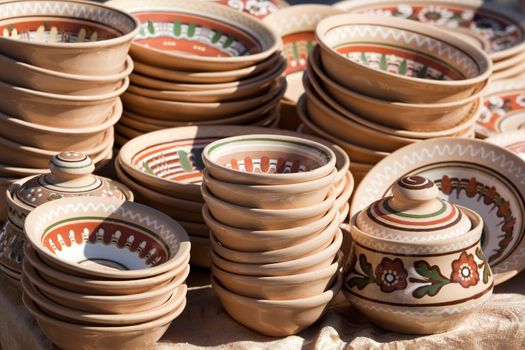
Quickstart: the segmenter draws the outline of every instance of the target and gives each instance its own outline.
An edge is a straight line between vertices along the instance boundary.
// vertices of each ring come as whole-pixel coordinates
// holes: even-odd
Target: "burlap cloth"
[[[419,337],[399,334],[386,331],[372,325],[349,305],[341,294],[337,297],[328,313],[315,324],[298,335],[280,339],[262,336],[249,330],[231,319],[224,311],[208,284],[208,271],[194,268],[188,282],[190,286],[187,307],[181,316],[173,322],[168,332],[154,348],[155,350],[196,349],[203,348],[226,349],[416,349],[454,349],[525,350],[525,273],[520,274],[512,280],[497,287],[489,302],[469,318],[467,322],[455,330],[443,334]],[[50,343],[40,331],[36,323],[21,303],[18,291],[8,286],[5,278],[0,276],[0,342],[2,350],[27,350],[54,349]]]

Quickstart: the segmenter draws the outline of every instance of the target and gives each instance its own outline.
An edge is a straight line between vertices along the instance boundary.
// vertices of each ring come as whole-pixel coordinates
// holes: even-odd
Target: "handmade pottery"
[[[24,257],[24,231],[12,223],[11,221],[7,220],[0,230],[0,264],[16,273],[21,274],[22,270],[22,261]]]
[[[327,147],[319,143],[295,137],[280,135],[262,134],[232,137],[214,142],[206,146],[202,154],[203,160],[211,176],[217,179],[233,183],[254,185],[261,184],[273,185],[306,182],[324,177],[332,171],[335,165],[335,154]]]
[[[134,17],[114,8],[97,3],[72,0],[54,0],[44,3],[32,0],[4,1],[0,4],[0,30],[3,34],[0,38],[0,53],[31,65],[63,73],[100,76],[118,74],[124,65],[132,39],[139,31],[139,23]]]
[[[290,6],[286,1],[282,0],[259,0],[254,2],[247,0],[236,0],[232,1],[228,0],[207,0],[209,1],[228,6],[233,9],[242,12],[249,14],[257,18],[262,19],[270,15],[280,11]]]
[[[334,205],[322,218],[314,222],[300,227],[281,230],[269,230],[263,231],[239,229],[222,224],[215,219],[211,214],[207,206],[203,206],[203,218],[213,234],[221,243],[225,247],[239,251],[250,252],[267,251],[283,249],[290,246],[297,245],[312,239],[325,229],[329,224],[335,220],[338,210]]]
[[[234,293],[248,297],[253,298],[272,300],[287,300],[312,297],[323,293],[332,284],[343,264],[343,253],[339,251],[335,259],[331,265],[322,269],[305,273],[285,276],[259,277],[245,276],[232,273],[223,270],[213,265],[211,268],[212,274],[225,288]]]
[[[509,10],[499,4],[493,4],[480,0],[459,0],[452,3],[446,0],[435,0],[431,2],[418,0],[404,0],[393,2],[382,0],[354,0],[340,2],[335,6],[351,13],[406,18],[428,24],[440,26],[454,30],[458,29],[470,31],[485,38],[489,41],[489,52],[493,61],[500,61],[523,51],[525,44],[525,25],[522,15],[515,11]]]
[[[190,263],[191,265],[206,268],[211,268],[211,263],[210,250],[211,252],[210,242],[209,238],[198,237],[194,236],[190,236],[191,244],[192,242],[192,247]]]
[[[392,195],[379,200],[352,216],[351,229],[353,243],[346,269],[344,293],[353,305],[373,322],[386,329],[413,334],[428,334],[445,332],[456,327],[491,296],[493,285],[492,272],[481,248],[483,221],[479,215],[474,212],[439,199],[439,189],[432,181],[422,176],[410,175],[400,179],[392,187]]]
[[[256,276],[282,276],[303,273],[321,269],[330,265],[340,248],[342,241],[342,232],[337,228],[336,234],[331,244],[323,250],[307,256],[292,260],[276,263],[258,264],[236,263],[223,258],[212,250],[210,253],[213,264],[222,269],[229,272],[243,275]]]
[[[491,137],[484,140],[487,142],[492,143],[507,149],[517,155],[521,158],[525,160],[525,130],[513,130],[515,131],[504,132]]]
[[[210,230],[206,224],[202,223],[196,223],[179,220],[177,220],[177,221],[187,232],[190,237],[190,241],[192,237],[200,237],[208,239]]]
[[[112,112],[117,99],[127,88],[129,84],[129,79],[125,78],[118,89],[106,94],[87,96],[72,96],[48,93],[19,87],[0,82],[0,93],[3,97],[3,101],[0,105],[0,111],[12,117],[16,117],[28,122],[51,127],[68,128],[77,128],[90,127],[104,122]],[[11,103],[14,101],[18,103]]]
[[[172,321],[180,315],[184,309],[186,304],[184,299],[182,303],[176,310],[159,319],[149,322],[137,325],[129,326],[101,327],[80,325],[69,322],[64,322],[50,316],[45,313],[34,304],[27,295],[23,295],[23,300],[24,304],[28,310],[35,318],[42,332],[53,342],[65,350],[90,350],[94,348],[102,350],[113,350],[119,347],[131,350],[142,350],[151,346],[157,342],[168,329]]]
[[[336,296],[340,289],[342,284],[342,278],[339,272],[336,279],[330,288],[322,294],[306,298],[283,300],[270,300],[250,298],[239,295],[232,292],[223,287],[219,281],[212,276],[211,280],[213,290],[217,295],[223,306],[230,316],[245,326],[262,334],[269,336],[280,337],[287,336],[298,333],[312,324],[316,321],[323,315],[332,299]]]
[[[524,171],[523,162],[517,155],[498,146],[479,140],[455,138],[443,138],[434,140],[423,141],[400,149],[376,165],[361,182],[354,195],[351,207],[351,216],[363,209],[376,200],[388,195],[391,187],[400,177],[407,175],[418,175],[426,177],[433,181],[441,190],[440,196],[452,203],[461,205],[475,211],[483,218],[484,226],[482,240],[482,248],[493,271],[496,285],[514,276],[525,267],[523,256],[523,243],[521,239],[524,223],[524,189],[521,183]]]
[[[238,69],[251,66],[271,57],[281,46],[281,42],[276,34],[256,19],[223,6],[201,1],[195,2],[162,0],[131,2],[127,0],[113,0],[106,4],[126,11],[137,17],[141,23],[139,32],[135,37],[130,51],[133,58],[150,65],[178,70],[199,71],[218,71]]]
[[[128,201],[111,198],[93,197],[73,197],[43,204],[33,210],[26,218],[24,228],[28,240],[46,263],[60,266],[62,270],[80,276],[95,276],[119,279],[142,278],[163,273],[179,265],[190,251],[189,239],[184,229],[168,216],[148,207]],[[133,239],[133,245],[125,244],[128,239]],[[86,214],[96,219],[86,219]],[[139,245],[144,248],[134,251]],[[159,225],[163,225],[163,229],[159,231]],[[67,231],[67,238],[63,233]],[[109,246],[107,242],[113,242]]]
[[[342,223],[348,215],[349,207],[349,200],[353,192],[355,185],[355,181],[352,174],[349,170],[347,173],[345,185],[342,193],[337,196],[335,203],[336,207],[338,207],[341,215],[340,217]],[[342,214],[347,213],[344,215]]]
[[[517,79],[522,75],[525,73],[525,62],[521,62],[509,68],[502,71],[492,73],[491,80],[494,81],[510,79]]]

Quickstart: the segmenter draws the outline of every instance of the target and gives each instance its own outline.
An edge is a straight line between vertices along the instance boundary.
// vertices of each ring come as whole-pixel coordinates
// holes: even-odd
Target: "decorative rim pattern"
[[[216,2],[220,4],[225,5],[235,10],[249,14],[259,19],[265,18],[267,16],[277,12],[281,9],[289,6],[285,1],[281,0],[216,0]]]
[[[525,160],[525,130],[515,130],[517,131],[505,132],[489,138],[485,139],[486,142],[492,143],[503,147],[516,154],[521,158]]]

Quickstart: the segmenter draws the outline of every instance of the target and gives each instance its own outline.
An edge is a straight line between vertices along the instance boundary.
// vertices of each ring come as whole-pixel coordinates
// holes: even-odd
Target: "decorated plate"
[[[249,14],[260,19],[277,12],[283,8],[289,7],[289,4],[282,0],[207,0],[214,2],[227,6],[235,10]]]
[[[525,80],[505,80],[492,83],[484,98],[484,106],[479,119],[476,125],[476,134],[481,137],[489,137],[501,133],[525,128]]]
[[[335,5],[348,12],[386,16],[390,16],[414,20],[424,23],[441,26],[453,30],[457,28],[468,29],[473,36],[481,36],[489,42],[488,51],[495,62],[521,52],[525,47],[525,17],[517,12],[512,12],[501,5],[489,4],[484,4],[482,0],[432,0],[428,1],[416,0],[347,0]]]
[[[512,152],[516,154],[525,161],[525,130],[514,130],[516,131],[505,132],[501,134],[496,135],[486,139],[485,141],[495,144],[507,149]]]
[[[408,175],[421,175],[434,181],[440,190],[442,198],[452,203],[467,207],[479,213],[484,221],[482,240],[482,247],[492,268],[496,284],[503,282],[514,276],[525,267],[525,163],[516,155],[496,145],[480,140],[453,138],[444,138],[419,142],[402,148],[380,162],[367,174],[360,184],[354,195],[351,207],[351,216],[367,207],[375,201],[390,194],[391,186],[401,177]]]

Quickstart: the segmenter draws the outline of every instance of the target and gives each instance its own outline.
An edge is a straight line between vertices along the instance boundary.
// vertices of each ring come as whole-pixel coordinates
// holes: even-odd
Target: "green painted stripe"
[[[382,54],[380,60],[380,69],[384,71],[387,71],[388,69],[388,65],[387,61],[386,56],[385,54]]]
[[[235,41],[235,38],[230,36],[228,37],[227,38],[225,42],[224,41],[223,48],[225,49],[229,48]]]
[[[152,34],[156,33],[155,32],[155,30],[154,25],[152,21],[148,21],[147,24],[148,31]]]
[[[310,40],[308,41],[307,42],[307,52],[310,53],[314,47],[315,46],[315,42]]]
[[[296,41],[295,43],[294,41],[292,44],[293,55],[295,59],[295,60],[299,60],[300,59],[299,52],[297,45]]]
[[[193,37],[195,34],[196,28],[196,24],[192,23],[188,25],[188,32],[187,30],[188,37]]]
[[[402,75],[406,75],[407,71],[407,60],[405,59],[404,58],[399,67],[399,73]]]
[[[145,172],[151,174],[151,175],[155,175],[154,173],[147,162],[145,161],[143,161],[142,164],[145,169]]]
[[[179,37],[181,35],[182,29],[182,24],[180,20],[177,20],[173,22],[174,26],[173,30],[176,37]]]
[[[368,66],[369,64],[369,62],[367,58],[365,53],[363,51],[361,54],[361,61],[364,65]]]
[[[428,70],[428,66],[424,65],[423,66],[419,72],[418,70],[417,77],[422,78],[426,78]]]
[[[216,31],[214,35],[211,40],[212,43],[215,44],[219,41],[223,34],[221,31]]]
[[[182,167],[185,171],[191,171],[193,167],[187,153],[183,150],[178,150],[177,153],[180,163]]]
[[[393,214],[400,217],[416,219],[426,219],[435,217],[440,215],[447,211],[447,204],[441,200],[442,204],[442,205],[440,209],[432,213],[424,214],[409,214],[401,212],[398,211],[391,207],[389,203],[392,199],[392,198],[389,199],[384,201],[383,204],[384,209],[391,214]]]

